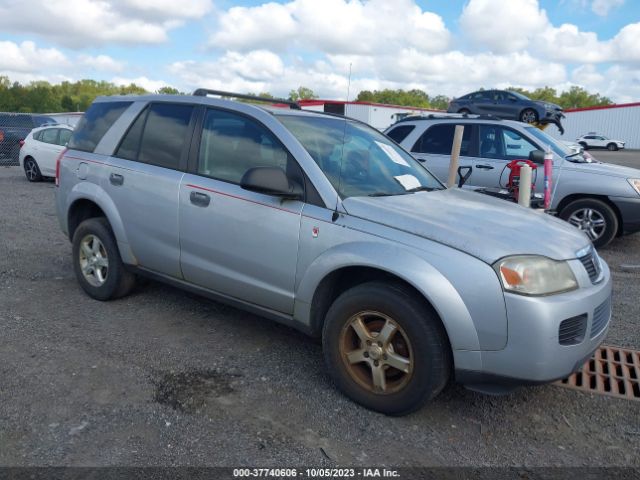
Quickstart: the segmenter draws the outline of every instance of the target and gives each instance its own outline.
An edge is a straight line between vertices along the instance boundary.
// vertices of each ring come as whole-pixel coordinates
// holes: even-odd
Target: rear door
[[[195,107],[189,104],[157,102],[149,104],[131,125],[110,161],[104,187],[115,202],[124,224],[128,241],[139,266],[160,273],[178,278],[182,277],[180,266],[178,203],[180,184],[186,165],[190,141],[193,129],[192,119]]]
[[[192,156],[189,173],[184,176],[180,193],[180,223],[181,267],[187,281],[228,296],[288,314],[293,312],[295,279],[300,225],[303,202],[296,200],[284,200],[278,197],[245,190],[239,186],[241,179],[248,169],[261,166],[281,167],[292,181],[304,182],[301,170],[296,161],[269,129],[251,117],[221,109],[209,108],[204,115],[200,138]]]
[[[507,164],[513,160],[527,160],[530,152],[539,148],[519,132],[513,129],[494,124],[478,124],[479,140],[479,155],[474,162],[474,172],[472,176],[474,186],[493,188],[505,187],[508,181],[509,171]]]
[[[63,146],[60,146],[60,135],[63,129],[57,128],[47,128],[49,129],[42,130],[39,136],[40,141],[34,141],[34,157],[41,171],[44,176],[55,176],[55,164],[57,158],[64,148]]]
[[[429,126],[425,132],[421,135],[413,146],[411,150],[412,155],[420,161],[440,180],[444,183],[447,182],[453,142],[456,124],[452,123],[442,123]],[[471,124],[466,124],[464,130],[459,162],[459,167],[466,167],[473,166],[474,158],[473,158],[476,147],[473,141],[474,136],[473,133],[475,127]],[[472,184],[473,178],[469,178],[468,184]],[[471,176],[475,175],[474,171]]]

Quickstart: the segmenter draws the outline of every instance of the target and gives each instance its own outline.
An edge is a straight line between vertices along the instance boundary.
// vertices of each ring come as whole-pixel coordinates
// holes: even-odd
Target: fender
[[[99,206],[105,214],[115,235],[122,261],[127,264],[135,265],[139,264],[130,248],[122,220],[115,205],[109,196],[102,187],[91,182],[79,182],[74,185],[67,195],[67,204],[66,217],[68,222],[68,216],[72,206],[77,200],[89,200]]]
[[[405,246],[399,247],[390,243],[355,242],[339,245],[325,251],[310,264],[300,281],[296,294],[295,317],[310,327],[311,315],[310,310],[314,294],[321,281],[330,273],[344,267],[371,267],[390,273],[402,279],[415,288],[429,301],[442,320],[454,350],[480,350],[480,344],[477,332],[471,316],[461,297],[450,281],[425,259],[409,250]]]

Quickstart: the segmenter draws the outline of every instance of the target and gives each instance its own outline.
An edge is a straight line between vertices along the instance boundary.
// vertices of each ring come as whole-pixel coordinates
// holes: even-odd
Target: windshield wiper
[[[389,196],[404,195],[409,192],[392,193],[388,192],[375,192],[367,195],[370,197],[380,197]]]
[[[409,193],[412,193],[424,191],[428,192],[436,190],[440,190],[434,187],[423,186],[419,186],[417,187],[412,188],[406,191]]]

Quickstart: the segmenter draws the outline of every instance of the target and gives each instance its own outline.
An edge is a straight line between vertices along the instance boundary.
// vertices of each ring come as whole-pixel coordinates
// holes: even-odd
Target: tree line
[[[97,96],[110,95],[142,94],[149,93],[144,88],[133,83],[125,86],[119,86],[109,82],[86,79],[75,82],[66,81],[59,84],[51,84],[45,81],[36,81],[24,85],[18,82],[11,82],[7,76],[0,76],[0,111],[32,113],[43,113],[85,111]],[[384,89],[371,91],[363,90],[356,96],[356,101],[447,110],[450,98],[443,95],[431,95],[419,89],[403,90]],[[597,93],[592,93],[578,86],[573,86],[569,90],[558,92],[550,87],[544,87],[529,91],[521,88],[513,87],[507,89],[519,92],[535,100],[542,100],[558,104],[564,108],[579,108],[613,104],[610,99]],[[319,98],[309,87],[301,86],[289,93],[288,100],[294,101]],[[165,86],[155,92],[161,94],[185,94],[172,87]],[[260,92],[259,97],[276,98],[268,92]]]

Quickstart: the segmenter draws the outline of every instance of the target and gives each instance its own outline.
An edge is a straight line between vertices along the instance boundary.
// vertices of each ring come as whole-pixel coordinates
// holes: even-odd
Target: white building
[[[383,130],[401,118],[408,115],[418,115],[422,113],[442,112],[438,110],[413,107],[400,106],[366,102],[352,102],[329,100],[302,100],[298,102],[304,110],[318,111],[343,115],[365,122],[379,130]]]
[[[565,110],[566,117],[562,122],[566,132],[562,136],[555,126],[551,125],[544,131],[561,140],[573,141],[580,136],[591,132],[595,132],[614,139],[626,142],[625,148],[632,149],[640,149],[640,103],[631,103],[614,105]]]

